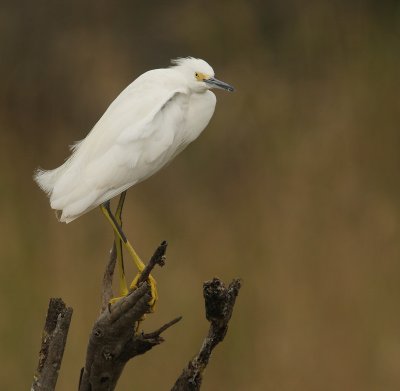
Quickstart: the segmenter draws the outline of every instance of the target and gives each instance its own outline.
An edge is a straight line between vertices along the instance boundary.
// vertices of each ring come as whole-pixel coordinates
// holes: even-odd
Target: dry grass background
[[[184,321],[166,334],[167,343],[127,366],[118,389],[168,390],[187,359],[197,350],[208,325],[203,317],[201,282],[216,275],[226,280],[242,276],[244,283],[226,341],[217,349],[205,377],[204,390],[398,390],[400,386],[400,251],[399,122],[400,10],[398,2],[349,1],[345,3],[321,1],[234,1],[226,2],[90,2],[68,1],[46,2],[2,2],[0,9],[0,133],[1,143],[0,166],[0,307],[0,374],[3,390],[28,389],[34,372],[48,298],[59,295],[75,310],[57,390],[75,390],[85,353],[87,338],[99,307],[100,281],[113,235],[100,214],[94,211],[70,225],[59,225],[45,198],[30,178],[37,165],[53,169],[68,155],[67,144],[84,137],[115,96],[140,73],[151,68],[167,66],[170,58],[191,55],[204,58],[214,66],[218,77],[238,87],[235,94],[219,93],[216,113],[205,133],[166,169],[128,193],[125,217],[126,232],[145,259],[163,238],[170,242],[167,268],[156,273],[161,297],[158,310],[144,325],[147,330],[182,313]]]

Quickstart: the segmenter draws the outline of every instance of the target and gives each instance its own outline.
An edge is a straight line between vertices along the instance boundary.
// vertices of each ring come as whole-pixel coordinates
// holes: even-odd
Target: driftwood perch
[[[160,334],[182,319],[179,317],[167,323],[155,331],[148,333],[141,333],[137,331],[139,323],[150,309],[148,303],[151,297],[149,285],[146,281],[155,265],[164,266],[167,242],[162,242],[153,255],[138,281],[138,287],[111,306],[108,301],[112,298],[112,282],[116,260],[116,250],[114,245],[103,278],[101,312],[93,327],[89,340],[85,365],[81,371],[78,391],[113,391],[126,364],[131,358],[145,353],[164,341]],[[237,295],[241,286],[240,280],[233,280],[227,288],[217,277],[203,284],[203,293],[205,301],[206,318],[210,323],[209,331],[199,352],[187,365],[173,387],[171,391],[196,391],[200,389],[203,372],[207,365],[213,350],[225,337]],[[38,369],[32,387],[32,391],[54,391],[73,309],[65,307],[61,299],[51,299],[40,352]]]
[[[39,354],[39,361],[38,366],[31,389],[31,391],[50,391],[54,390],[56,385],[60,368],[73,311],[71,307],[66,307],[65,303],[59,298],[51,298],[49,304],[48,311],[42,337],[41,348]]]
[[[85,366],[82,370],[79,385],[79,391],[91,391],[114,390],[118,380],[126,363],[135,356],[143,354],[164,341],[160,334],[179,321],[181,317],[174,319],[150,334],[136,333],[136,325],[150,309],[148,303],[151,298],[149,286],[146,281],[152,270],[158,264],[163,266],[165,262],[165,255],[167,244],[164,240],[157,249],[142,273],[138,281],[138,288],[112,305],[108,304],[113,292],[111,287],[115,264],[116,252],[114,243],[103,279],[103,290],[102,311],[93,328],[89,341]]]
[[[111,306],[110,310],[105,310],[96,321],[91,334],[87,351],[86,363],[81,375],[79,391],[110,390],[114,389],[125,365],[131,358],[143,354],[163,341],[159,334],[180,320],[178,318],[150,334],[135,333],[135,325],[149,309],[148,303],[150,299],[149,287],[145,281],[140,287]]]

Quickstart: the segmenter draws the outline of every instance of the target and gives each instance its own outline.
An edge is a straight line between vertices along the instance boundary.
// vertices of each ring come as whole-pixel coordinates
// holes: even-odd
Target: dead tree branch
[[[31,389],[31,391],[53,391],[56,385],[60,368],[73,311],[71,307],[66,307],[65,303],[59,298],[52,298],[50,300],[45,324],[43,332],[38,366]]]
[[[158,247],[155,251],[153,255],[144,269],[139,278],[138,283],[139,284],[147,280],[153,268],[157,265],[161,266],[162,268],[165,264],[166,259],[165,252],[166,254],[167,245],[168,245],[166,241],[163,241]]]
[[[111,250],[109,260],[107,264],[103,277],[102,292],[102,298],[101,313],[107,308],[109,303],[113,296],[112,284],[116,262],[117,257],[116,246],[115,242],[114,242]]]
[[[162,242],[153,255],[138,281],[138,288],[112,305],[108,304],[115,261],[115,247],[113,247],[103,280],[103,310],[93,327],[88,346],[85,366],[82,370],[79,386],[79,391],[100,391],[105,390],[110,391],[114,390],[117,382],[127,362],[135,356],[143,354],[164,341],[160,334],[170,327],[178,322],[181,318],[177,318],[161,327],[156,331],[146,334],[136,332],[136,325],[150,309],[148,303],[151,298],[149,285],[146,281],[156,264],[163,265],[165,261],[166,242]]]
[[[181,317],[176,318],[150,333],[138,332],[138,324],[150,310],[148,303],[151,298],[150,287],[147,280],[155,265],[164,266],[167,244],[164,240],[156,250],[138,280],[137,288],[111,305],[109,300],[113,297],[112,283],[116,261],[116,249],[114,244],[103,278],[102,297],[102,310],[92,329],[88,345],[85,365],[81,372],[79,383],[79,391],[113,391],[127,362],[134,357],[145,353],[164,341],[160,334],[180,321]],[[187,365],[173,387],[171,391],[198,391],[201,386],[203,372],[207,365],[213,350],[225,337],[238,293],[241,287],[241,280],[233,280],[227,288],[220,279],[216,278],[203,284],[206,317],[210,324],[209,330],[199,352]],[[66,307],[61,299],[51,299],[44,329],[38,367],[32,386],[31,391],[54,391],[63,354],[73,309]]]
[[[235,301],[241,287],[241,281],[237,279],[233,280],[227,289],[221,280],[215,278],[203,284],[203,293],[205,301],[206,318],[210,322],[210,326],[208,334],[204,340],[200,351],[187,365],[173,387],[171,391],[198,391],[201,386],[203,372],[209,361],[212,352],[216,345],[224,339],[228,328],[228,324],[232,314]]]

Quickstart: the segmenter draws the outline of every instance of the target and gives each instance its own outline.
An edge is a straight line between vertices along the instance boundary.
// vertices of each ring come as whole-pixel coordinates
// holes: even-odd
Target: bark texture
[[[181,317],[176,318],[150,333],[138,332],[139,325],[149,311],[150,289],[147,279],[155,265],[164,266],[167,244],[164,240],[156,250],[138,280],[137,287],[114,304],[109,304],[112,295],[112,282],[116,260],[116,247],[113,245],[103,279],[101,314],[95,322],[89,339],[85,364],[81,371],[78,391],[113,391],[126,364],[132,358],[147,352],[164,341],[160,334],[179,321]],[[208,364],[213,350],[225,337],[238,293],[241,287],[241,280],[235,279],[226,287],[220,279],[215,278],[203,284],[203,293],[205,301],[205,315],[210,324],[208,333],[204,340],[199,352],[185,367],[173,387],[171,391],[196,391],[200,389],[204,370]],[[38,367],[32,386],[31,391],[54,391],[56,384],[72,315],[72,309],[67,307],[61,299],[51,299],[44,329]]]
[[[45,324],[42,336],[41,348],[39,354],[39,361],[37,370],[31,387],[31,391],[53,391],[56,385],[65,347],[73,310],[69,307],[66,307],[65,303],[59,298],[52,298],[50,300]]]
[[[212,352],[218,343],[222,342],[228,330],[228,324],[231,318],[235,302],[241,286],[241,281],[238,279],[233,280],[227,289],[221,279],[215,278],[212,280],[208,281],[203,284],[203,294],[205,301],[205,307],[206,317],[210,324],[208,335],[204,340],[199,352],[187,365],[183,370],[173,387],[171,391],[196,391],[200,389],[204,370],[208,364]]]

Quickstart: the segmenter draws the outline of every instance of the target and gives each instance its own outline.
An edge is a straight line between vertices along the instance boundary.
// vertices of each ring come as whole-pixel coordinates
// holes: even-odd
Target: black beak
[[[222,89],[227,91],[232,92],[234,91],[234,87],[228,84],[213,77],[211,77],[207,79],[204,79],[204,82],[214,88]]]

